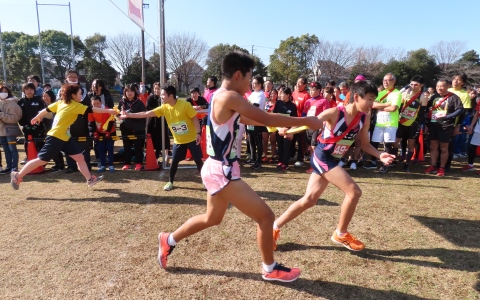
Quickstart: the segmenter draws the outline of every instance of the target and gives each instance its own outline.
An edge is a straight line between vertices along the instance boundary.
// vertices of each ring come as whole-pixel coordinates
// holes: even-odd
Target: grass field
[[[336,187],[329,186],[317,205],[283,228],[276,260],[288,266],[296,266],[302,269],[302,277],[294,283],[278,284],[263,281],[260,276],[261,262],[255,240],[256,224],[234,208],[229,209],[221,225],[201,232],[182,241],[169,258],[169,272],[160,269],[156,262],[158,231],[172,231],[190,217],[205,211],[206,193],[194,169],[180,169],[177,174],[174,191],[166,192],[162,188],[167,178],[167,172],[125,172],[107,173],[105,181],[90,189],[80,174],[49,173],[27,176],[19,191],[11,189],[8,176],[1,176],[0,229],[0,299],[318,299],[480,299],[480,177],[474,172],[463,172],[458,169],[465,161],[455,162],[454,170],[444,178],[421,174],[422,166],[412,166],[412,173],[407,174],[395,169],[386,174],[365,170],[350,171],[364,192],[349,230],[366,244],[366,249],[359,253],[353,253],[332,243],[329,238],[336,226],[343,195]],[[271,165],[258,170],[242,169],[242,176],[272,208],[276,215],[280,214],[294,201],[303,195],[308,177],[304,168],[293,169],[281,174]]]

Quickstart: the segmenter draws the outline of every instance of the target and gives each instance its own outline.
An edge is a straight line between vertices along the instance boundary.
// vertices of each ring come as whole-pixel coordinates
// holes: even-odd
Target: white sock
[[[278,230],[280,229],[276,223],[275,221],[273,224],[273,229]]]
[[[177,245],[176,244],[176,241],[174,239],[172,234],[171,233],[168,237],[167,241],[168,245],[173,246]]]
[[[272,272],[276,264],[276,262],[274,262],[270,265],[268,265],[264,263],[262,263],[263,269],[264,271],[269,273]]]
[[[337,228],[336,231],[336,232],[339,237],[341,237],[345,236],[346,232],[345,233],[341,233]]]

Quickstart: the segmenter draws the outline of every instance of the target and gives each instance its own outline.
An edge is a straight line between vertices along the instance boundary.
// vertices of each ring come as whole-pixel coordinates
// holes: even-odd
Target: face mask
[[[67,78],[67,83],[72,84],[78,84],[78,80],[76,81],[71,81],[68,79]]]
[[[2,92],[0,94],[0,99],[6,99],[8,97],[8,93]]]

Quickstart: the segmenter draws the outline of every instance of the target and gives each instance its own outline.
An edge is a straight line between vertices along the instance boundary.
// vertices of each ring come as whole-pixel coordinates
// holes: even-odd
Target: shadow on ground
[[[306,293],[316,297],[322,297],[328,299],[403,299],[414,300],[427,299],[404,293],[390,290],[386,291],[378,290],[357,286],[324,281],[299,278],[299,279],[294,282],[288,283],[282,283],[272,282],[271,284],[279,285],[291,289]],[[178,267],[173,267],[168,269],[168,272],[176,274],[192,274],[202,276],[212,276],[233,277],[246,280],[250,280],[263,281],[259,273],[236,272],[230,271],[207,270]]]
[[[410,216],[450,242],[460,247],[480,248],[480,221],[476,220],[452,219],[436,218],[421,216]],[[480,263],[480,255],[479,257],[479,265]]]

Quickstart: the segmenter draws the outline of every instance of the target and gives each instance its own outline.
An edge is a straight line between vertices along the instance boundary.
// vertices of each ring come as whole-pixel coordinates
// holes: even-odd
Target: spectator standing
[[[0,170],[0,174],[9,174],[13,171],[17,171],[18,165],[18,151],[16,145],[16,137],[22,133],[17,123],[22,117],[22,111],[20,107],[17,103],[18,99],[14,97],[10,89],[5,86],[0,86],[0,143],[5,153],[6,169]]]
[[[295,91],[292,93],[293,101],[297,108],[297,116],[301,118],[304,108],[305,102],[311,97],[306,89],[308,81],[304,76],[298,78]],[[299,133],[295,134],[292,142],[292,147],[291,152],[292,156],[295,156],[295,143],[297,143],[296,160],[294,167],[300,167],[304,166],[304,153],[306,149],[305,135],[304,131]]]
[[[62,152],[61,151],[53,158],[54,164],[54,166],[49,170],[52,172],[57,172],[65,169],[65,164]],[[53,121],[55,116],[55,114],[51,112],[47,114],[46,114],[42,120],[45,126],[45,128],[46,132],[47,132],[52,129],[53,125]],[[52,90],[47,90],[44,92],[43,99],[44,102],[47,107],[51,104],[57,101],[55,95]]]
[[[163,138],[165,141],[165,147],[166,153],[161,154],[162,148],[162,129],[161,118],[153,117],[148,120],[148,127],[147,131],[151,136],[157,160],[161,155],[165,160],[171,147],[168,125],[166,120],[164,117],[164,129]],[[162,105],[162,101],[160,96],[161,92],[161,87],[159,82],[155,82],[153,85],[153,93],[147,99],[146,110],[152,110]]]
[[[214,93],[218,88],[217,87],[218,78],[214,76],[209,76],[207,79],[207,80],[203,96],[207,101],[209,104],[210,102],[212,97]]]

